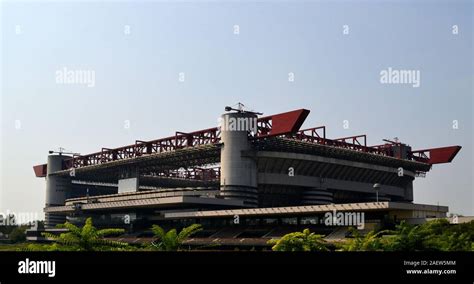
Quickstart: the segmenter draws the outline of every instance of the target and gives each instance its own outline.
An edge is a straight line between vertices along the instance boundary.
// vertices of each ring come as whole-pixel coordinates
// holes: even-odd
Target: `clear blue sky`
[[[463,149],[452,164],[434,166],[425,179],[415,181],[415,202],[448,205],[451,212],[474,215],[473,176],[473,6],[473,1],[317,1],[203,2],[199,1],[179,2],[71,2],[67,3],[38,1],[20,2],[3,1],[1,5],[1,126],[0,211],[37,211],[42,216],[46,181],[34,177],[32,166],[46,162],[48,150],[61,146],[75,152],[86,153],[133,143],[137,139],[146,140],[171,135],[176,131],[195,130],[215,126],[224,106],[240,101],[256,110],[271,114],[303,107],[312,111],[303,127],[326,125],[328,136],[333,138],[367,133],[369,144],[380,144],[382,139],[398,137],[415,149],[462,144]],[[379,82],[381,70],[388,68],[421,70],[421,86],[417,89],[407,85],[384,85]],[[56,71],[63,68],[95,70],[95,87],[55,84]],[[295,82],[288,82],[288,72],[295,73]],[[185,72],[185,82],[179,82],[177,75]],[[240,35],[234,35],[234,25],[240,25]],[[349,35],[343,35],[343,25],[349,25]],[[460,27],[457,36],[452,33],[452,25]],[[459,120],[459,129],[452,129],[453,120]],[[349,129],[343,129],[343,120],[349,120]],[[123,128],[125,120],[130,120],[130,129]],[[130,35],[124,33],[124,25],[130,26]],[[14,126],[17,120],[22,124],[19,130]],[[22,34],[15,33],[18,25]]]

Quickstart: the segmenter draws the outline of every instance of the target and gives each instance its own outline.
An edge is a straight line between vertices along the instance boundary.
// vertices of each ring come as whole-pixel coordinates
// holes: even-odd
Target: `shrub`
[[[313,233],[310,233],[309,229],[304,229],[303,232],[298,232],[290,233],[285,235],[281,238],[276,240],[274,239],[268,242],[272,247],[272,251],[328,251],[327,245],[324,240],[322,235],[317,235]]]

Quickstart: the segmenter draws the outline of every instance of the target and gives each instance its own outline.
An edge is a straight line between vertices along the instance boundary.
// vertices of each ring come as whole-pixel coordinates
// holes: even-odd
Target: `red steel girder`
[[[324,126],[318,126],[320,127],[315,127],[301,130],[297,132],[294,136],[294,138],[301,141],[310,142],[321,144],[325,144],[326,136],[326,127]]]
[[[200,145],[220,143],[220,129],[217,127],[187,133],[181,132],[176,132],[174,136],[159,139],[150,141],[141,141],[137,140],[134,144],[122,147],[112,149],[102,148],[102,151],[86,155],[75,156],[63,162],[63,169],[78,168],[92,165],[96,165],[113,161],[139,157],[139,156],[170,151],[187,147],[192,147]],[[258,119],[257,123],[258,129],[256,138],[276,136],[297,132],[300,128],[310,111],[305,109],[300,109],[292,111],[264,117]],[[46,165],[39,165],[33,167],[37,177],[46,177]]]
[[[367,146],[366,135],[361,135],[332,139],[326,138],[326,127],[322,126],[299,130],[308,115],[310,111],[305,109],[300,109],[292,111],[259,118],[257,122],[257,132],[253,139],[259,139],[276,136],[285,137],[307,142],[348,149],[380,155],[393,157],[393,143],[373,146]],[[220,143],[220,128],[216,127],[187,133],[185,132],[175,132],[174,136],[148,141],[143,141],[137,140],[134,144],[122,147],[112,149],[104,148],[99,152],[86,155],[75,156],[63,162],[63,169],[78,168],[91,165],[96,165],[113,161],[118,160],[128,159],[151,154],[171,151],[188,147],[193,147],[208,144],[215,144]],[[412,151],[409,156],[409,159],[430,164],[448,163],[451,162],[460,150],[461,146],[446,147]],[[33,166],[36,177],[45,177],[47,172],[47,164]],[[193,171],[192,176],[199,171]],[[363,142],[359,141],[362,137]]]
[[[334,139],[336,141],[346,142],[346,144],[348,140],[350,141],[349,143],[356,145],[367,147],[366,137],[365,133],[364,135],[359,135],[346,137]],[[363,146],[359,140],[359,138],[363,138]]]
[[[452,146],[428,149],[411,151],[412,158],[417,161],[427,163],[432,165],[433,164],[450,163],[461,149],[463,147],[456,145],[458,146]]]
[[[264,117],[258,119],[258,137],[278,136],[297,132],[302,125],[308,115],[310,111],[306,109],[301,109],[292,111],[278,114],[270,116]]]

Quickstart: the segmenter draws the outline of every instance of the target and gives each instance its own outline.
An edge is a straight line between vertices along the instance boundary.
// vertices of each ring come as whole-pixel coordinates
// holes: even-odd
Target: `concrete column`
[[[242,155],[243,153],[251,150],[251,146],[248,135],[250,131],[256,131],[257,116],[255,114],[243,113],[226,113],[221,116],[221,140],[223,144],[221,151],[221,174],[220,185],[221,195],[226,199],[238,199],[243,200],[245,204],[251,207],[257,207],[258,203],[257,184],[257,167],[256,160],[252,157]]]
[[[72,187],[70,177],[59,177],[50,174],[62,170],[62,165],[64,160],[71,158],[70,156],[60,155],[49,155],[48,158],[47,168],[46,185],[46,200],[45,205],[46,207],[59,206],[63,206],[65,202]],[[66,222],[66,216],[61,214],[45,213],[45,226],[49,228],[53,227],[58,224]]]

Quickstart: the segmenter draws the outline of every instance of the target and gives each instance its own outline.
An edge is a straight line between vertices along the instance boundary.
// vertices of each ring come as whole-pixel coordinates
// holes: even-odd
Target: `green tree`
[[[469,224],[451,224],[445,219],[437,219],[420,225],[420,230],[423,235],[423,250],[450,251],[469,251],[472,245],[472,231],[469,230]]]
[[[304,229],[303,232],[295,232],[284,235],[281,239],[273,239],[267,242],[272,246],[272,250],[275,251],[328,251],[327,245],[324,240],[322,235],[318,235],[310,232],[309,229]]]
[[[426,228],[424,229],[418,226],[411,225],[403,221],[398,225],[396,226],[396,230],[391,232],[393,234],[389,239],[389,243],[387,247],[388,250],[401,251],[414,251],[423,249],[423,238],[430,232]]]
[[[386,241],[380,236],[387,233],[389,231],[381,231],[377,232],[373,230],[367,233],[366,235],[362,236],[356,228],[350,228],[350,232],[351,232],[354,238],[345,242],[342,246],[341,251],[379,251],[383,250],[386,246]]]
[[[161,227],[157,225],[152,225],[152,230],[154,234],[158,239],[157,241],[152,243],[152,247],[159,250],[168,251],[176,251],[180,249],[184,241],[196,233],[202,230],[201,224],[194,224],[184,228],[178,234],[176,229],[172,229],[167,232]]]
[[[469,228],[473,225],[469,224],[451,225],[446,219],[437,219],[417,226],[412,225],[402,222],[393,233],[390,240],[389,250],[400,251],[467,251],[471,250],[473,237],[472,232]]]
[[[104,239],[105,236],[121,234],[124,233],[124,229],[103,229],[99,230],[93,226],[92,220],[91,218],[87,218],[85,225],[81,228],[67,222],[56,227],[68,229],[68,232],[57,235],[49,233],[42,233],[42,235],[48,238],[53,239],[56,243],[49,247],[48,250],[62,250],[85,251],[94,251],[119,249],[126,249],[129,245],[126,243],[108,240]]]
[[[26,232],[25,234],[26,227],[24,226],[18,226],[13,229],[9,235],[9,239],[15,243],[22,242],[26,240]]]

